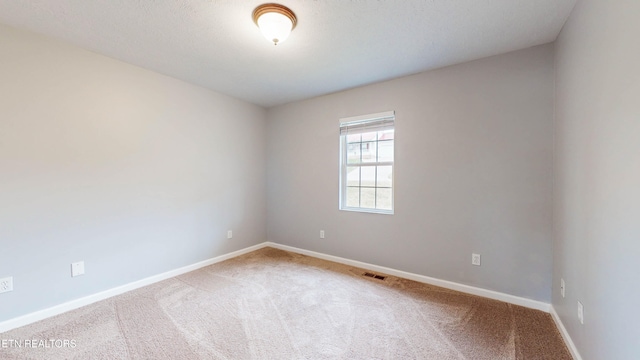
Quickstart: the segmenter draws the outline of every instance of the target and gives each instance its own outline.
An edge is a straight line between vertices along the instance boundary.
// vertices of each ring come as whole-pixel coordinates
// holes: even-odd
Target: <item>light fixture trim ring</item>
[[[258,19],[263,15],[267,13],[276,13],[281,14],[285,16],[291,20],[292,26],[291,31],[295,28],[297,23],[297,19],[295,13],[286,6],[274,3],[267,3],[258,6],[254,9],[253,14],[253,20],[256,25],[258,25]]]

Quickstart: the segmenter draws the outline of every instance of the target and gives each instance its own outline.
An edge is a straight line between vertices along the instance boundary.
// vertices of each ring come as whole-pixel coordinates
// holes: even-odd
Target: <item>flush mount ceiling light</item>
[[[282,5],[271,3],[259,5],[253,12],[253,20],[260,29],[265,38],[277,45],[285,41],[293,29],[295,28],[297,21],[295,14],[288,8]]]

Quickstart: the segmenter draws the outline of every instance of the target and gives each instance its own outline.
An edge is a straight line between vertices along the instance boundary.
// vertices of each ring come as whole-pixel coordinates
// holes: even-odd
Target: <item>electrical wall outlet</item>
[[[320,230],[320,238],[323,239],[325,238],[325,232],[324,230]]]
[[[481,256],[482,255],[473,253],[472,256],[472,265],[480,266],[481,264]]]
[[[581,324],[584,324],[584,309],[583,305],[579,300],[577,303],[578,319]]]
[[[232,230],[228,230],[227,233],[227,238],[230,239],[233,237],[233,233]]]
[[[562,298],[565,298],[565,283],[564,279],[561,278],[560,285],[560,290]]]
[[[8,292],[13,291],[13,278],[11,277],[0,278],[0,293]]]
[[[78,276],[83,275],[85,274],[85,270],[84,261],[79,261],[81,262],[76,262],[71,264],[71,276],[74,277]]]

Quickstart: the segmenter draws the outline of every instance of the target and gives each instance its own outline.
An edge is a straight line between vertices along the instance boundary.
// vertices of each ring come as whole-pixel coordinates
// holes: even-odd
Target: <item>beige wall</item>
[[[640,123],[640,23],[640,1],[615,1],[581,0],[577,5],[560,35],[556,45],[557,82],[554,201],[554,279],[553,304],[584,359],[640,359],[640,327],[637,307],[640,302]],[[582,326],[577,319],[577,301],[584,303],[585,322]],[[566,280],[566,297],[562,298],[559,290],[560,278]]]
[[[637,39],[640,2],[581,0],[555,45],[546,45],[273,108],[268,110],[36,35],[0,26],[0,255],[0,276],[14,276],[15,291],[0,296],[1,321],[268,240],[548,302],[552,302],[584,359],[640,359],[635,307],[639,303],[640,205],[640,120],[640,50]],[[338,211],[338,118],[396,110],[396,202],[393,216]],[[88,274],[73,279],[68,275],[71,261],[85,260]],[[585,325],[577,323],[576,301],[585,303]],[[484,264],[479,268],[470,265],[470,252],[481,252]],[[567,281],[567,298],[559,296],[560,277]],[[556,69],[554,130],[554,48]],[[225,239],[228,229],[234,229],[234,240]],[[326,230],[326,240],[319,239],[318,230]],[[555,161],[550,149],[555,138]]]
[[[553,46],[546,45],[273,108],[268,110],[268,239],[276,242],[547,302],[551,296],[551,253],[553,74]],[[380,112],[396,110],[395,216],[338,211],[339,163],[338,122],[340,118]],[[471,266],[471,252],[482,253],[482,267]],[[320,229],[326,230],[326,239],[319,239]]]
[[[0,321],[87,295],[265,241],[266,237],[265,162],[265,109],[220,94],[42,37],[0,26],[0,276],[13,276],[15,291],[0,296]],[[70,263],[80,260],[86,261],[86,275],[71,279]],[[227,229],[234,229],[234,240],[226,240]]]

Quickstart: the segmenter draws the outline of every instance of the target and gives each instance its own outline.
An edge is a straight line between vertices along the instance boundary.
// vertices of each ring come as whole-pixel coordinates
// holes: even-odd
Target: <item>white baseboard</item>
[[[542,311],[549,313],[550,309],[550,304],[535,300],[520,297],[499,292],[457,283],[389,268],[321,253],[279,244],[267,241],[266,246],[288,251],[335,262],[378,272],[420,282],[462,292],[501,301]]]
[[[317,258],[374,271],[420,282],[466,293],[497,300],[546,312],[550,314],[560,332],[563,339],[571,354],[575,360],[583,360],[555,309],[551,304],[507,294],[485,289],[416,274],[385,267],[353,260],[317,252],[271,242],[266,242],[265,246],[271,247]]]
[[[552,304],[550,307],[550,313],[566,344],[574,359],[575,360],[583,360],[577,349],[564,325]]]
[[[266,247],[271,247],[317,258],[366,269],[415,281],[501,301],[542,311],[549,313],[552,307],[546,303],[489,290],[439,279],[380,266],[289,246],[271,242],[265,242],[253,246],[173,270],[88,296],[8,320],[0,323],[0,333],[5,332],[23,326],[118,295],[192,271]],[[563,326],[559,325],[563,336],[574,353],[575,348]],[[554,318],[557,324],[561,324],[556,314]]]
[[[229,259],[263,248],[267,246],[267,243],[262,243],[206,260],[190,265],[169,271],[114,288],[48,308],[5,321],[0,323],[0,333],[6,332],[19,327],[23,326],[66,312],[130,291],[155,283],[189,272]]]

